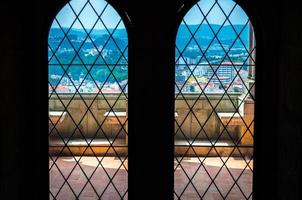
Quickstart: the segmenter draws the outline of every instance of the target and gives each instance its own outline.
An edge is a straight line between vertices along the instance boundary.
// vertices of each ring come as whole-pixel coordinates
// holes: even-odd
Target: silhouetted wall
[[[0,101],[0,169],[1,199],[48,199],[48,139],[47,134],[48,126],[47,39],[50,22],[64,1],[56,0],[34,0],[30,1],[0,1],[1,30],[0,35],[0,82],[1,86]],[[256,100],[254,194],[255,199],[301,199],[301,189],[302,127],[301,80],[302,68],[301,61],[302,49],[301,8],[299,0],[276,1],[272,0],[238,0],[248,13],[254,25],[257,44]],[[173,117],[174,106],[174,62],[174,38],[178,27],[173,21],[180,1],[140,1],[120,0],[120,4],[128,13],[133,22],[129,34],[129,67],[129,90],[129,111],[133,111],[129,118],[129,149],[129,199],[139,199],[145,194],[154,199],[173,199],[173,137],[168,134],[172,134],[174,125]],[[139,144],[139,139],[146,139],[138,133],[147,125],[143,120],[148,121],[156,115],[147,116],[144,112],[144,106],[149,104],[156,89],[158,96],[153,102],[162,112],[157,122],[146,134],[160,128],[168,131],[166,135],[153,135],[162,138],[157,143],[157,149],[152,149],[158,156],[150,162],[151,157],[139,157],[143,152],[147,154],[151,151],[147,147],[153,143]],[[146,71],[141,66],[152,69],[144,76],[139,76]],[[145,102],[140,102],[140,98],[144,98]],[[144,85],[137,84],[145,81]],[[155,180],[158,184],[152,185]],[[142,165],[147,162],[149,166]],[[157,81],[152,81],[155,76]]]

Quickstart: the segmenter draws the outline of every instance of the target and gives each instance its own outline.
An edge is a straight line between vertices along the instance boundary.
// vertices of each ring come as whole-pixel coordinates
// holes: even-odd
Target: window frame
[[[4,19],[11,15],[10,20],[2,20],[8,28],[4,30],[3,44],[5,48],[3,74],[0,79],[11,80],[12,84],[3,88],[4,103],[2,127],[3,133],[1,143],[3,159],[6,163],[1,165],[1,178],[6,184],[0,190],[4,195],[8,195],[13,199],[20,199],[28,196],[34,199],[48,199],[48,137],[40,133],[48,131],[48,109],[34,109],[33,105],[41,107],[48,107],[47,49],[48,31],[52,21],[60,7],[64,6],[67,0],[46,0],[44,1],[33,1],[13,2],[5,1],[2,15]],[[245,10],[253,23],[257,42],[257,70],[256,81],[258,86],[256,91],[257,103],[255,110],[255,144],[254,195],[258,199],[300,199],[301,173],[301,161],[296,159],[301,157],[301,137],[299,120],[291,116],[299,116],[298,94],[292,93],[294,89],[300,87],[292,85],[296,82],[289,82],[283,77],[295,77],[299,72],[300,60],[295,58],[301,54],[301,42],[297,35],[302,34],[301,30],[293,24],[298,21],[301,14],[298,4],[294,2],[290,4],[280,4],[272,1],[242,0],[235,1]],[[143,97],[148,98],[152,97],[152,92],[145,92],[140,96],[136,95],[143,87],[134,84],[144,79],[136,76],[147,72],[139,68],[148,55],[143,55],[142,50],[159,56],[166,55],[151,62],[161,61],[161,66],[167,64],[164,73],[168,74],[168,79],[172,81],[173,75],[166,72],[173,72],[174,64],[174,41],[169,39],[176,36],[177,23],[165,25],[167,21],[176,19],[168,15],[175,15],[179,8],[174,3],[180,5],[179,1],[174,1],[169,4],[158,0],[150,1],[111,0],[118,6],[120,1],[133,21],[129,35],[129,83],[134,85],[129,96],[132,100],[133,113],[130,121],[136,121],[135,116],[140,117],[141,111],[135,107],[143,108],[152,101],[148,99],[145,103],[139,102]],[[164,110],[173,114],[159,117],[164,120],[172,121],[172,125],[156,125],[156,127],[173,128],[174,113],[173,107],[168,107]],[[132,139],[141,140],[139,130],[145,126],[132,124]],[[132,147],[133,154],[142,155],[162,153],[146,149],[145,153],[140,154],[142,145]],[[129,178],[134,183],[135,188],[144,188],[140,182],[135,182],[140,174],[134,170]],[[149,186],[150,197],[161,194],[162,189],[157,190],[151,183],[145,185],[145,189]],[[164,94],[167,98],[174,96],[174,84],[163,86],[173,91],[167,95],[163,93],[163,89],[159,92],[159,96]],[[150,27],[156,27],[162,35],[147,33]],[[164,105],[175,104],[166,100],[162,102],[156,98],[156,103]],[[167,80],[161,74],[158,78],[161,84]],[[165,135],[168,144],[173,144],[169,136]],[[164,19],[160,25],[151,22]],[[146,196],[146,190],[137,192]],[[152,42],[144,40],[150,35]],[[155,83],[153,87],[161,87],[160,83]],[[26,84],[25,89],[20,89],[20,85]],[[143,26],[145,22],[150,22],[149,26]],[[150,157],[139,161],[149,161]],[[150,68],[156,72],[157,68]],[[31,154],[24,155],[24,151]],[[149,125],[155,124],[152,120]],[[135,165],[134,158],[131,164]],[[150,45],[148,51],[146,45]],[[153,66],[147,62],[147,66]],[[147,29],[141,30],[142,26]],[[18,35],[23,33],[24,37]],[[131,200],[137,197],[133,196]],[[155,52],[159,48],[159,52]]]
[[[174,170],[173,166],[174,160],[174,105],[175,53],[174,47],[179,26],[183,18],[187,13],[199,0],[180,0],[175,3],[175,9],[173,9],[172,2],[169,6],[161,4],[161,10],[154,3],[152,7],[144,11],[153,13],[152,8],[157,10],[160,17],[163,13],[170,14],[164,21],[174,22],[169,26],[165,26],[165,24],[160,22],[158,17],[144,18],[139,17],[145,13],[134,9],[130,3],[125,1],[106,0],[117,12],[123,20],[128,36],[128,112],[128,130],[129,134],[128,143],[129,166],[128,179],[128,199],[137,199],[147,193],[145,179],[151,179],[164,184],[158,184],[157,187],[147,184],[151,188],[155,188],[151,196],[158,199],[172,199],[174,194]],[[155,103],[150,98],[154,97],[157,88],[147,83],[148,91],[145,96],[140,90],[134,87],[145,80],[141,78],[137,78],[138,73],[141,77],[146,71],[140,66],[145,63],[146,56],[150,59],[156,59],[155,63],[166,64],[166,69],[157,68],[146,77],[149,80],[162,70],[166,77],[162,76],[156,81],[161,82],[154,85],[162,85],[162,89],[171,99],[163,98]],[[160,58],[140,55],[143,51],[146,55],[152,54],[155,46],[153,44],[151,50],[141,45],[146,43],[145,37],[139,37],[139,34],[146,35],[146,31],[148,27],[148,23],[155,25],[157,21],[161,29],[165,28],[167,34],[160,35],[153,33],[151,35],[153,42],[162,43],[162,49],[166,49],[170,54],[170,60],[167,56]],[[148,124],[152,124],[158,129],[167,130],[165,134],[159,136],[162,140],[161,144],[151,150],[144,148],[147,146],[152,146],[153,142],[146,142],[142,143],[138,141],[148,141],[155,130],[150,130],[145,134],[139,134]],[[152,160],[153,164],[146,165],[149,158],[142,159],[146,154],[137,149],[142,149],[150,154],[159,155],[156,160]],[[254,18],[250,17],[249,10],[246,10],[244,4],[236,1],[248,15],[253,25],[258,48],[257,29],[254,23]],[[57,13],[69,0],[63,0],[61,4],[56,4],[54,11],[54,18]],[[141,108],[144,107],[144,103],[157,105],[143,113]],[[161,123],[155,126],[154,122],[146,123],[145,119],[151,121],[159,117],[158,121],[169,122],[165,124]],[[165,111],[160,114],[150,113],[154,109]],[[144,68],[155,68],[153,61]],[[257,170],[256,150],[254,158],[254,165]],[[163,36],[167,37],[169,34],[171,40],[165,40]],[[255,122],[255,133],[257,126]],[[163,84],[169,82],[173,84],[165,84]],[[143,95],[144,102],[141,101]],[[257,114],[255,110],[255,119]],[[255,141],[254,149],[257,143]],[[255,178],[255,170],[253,175]]]

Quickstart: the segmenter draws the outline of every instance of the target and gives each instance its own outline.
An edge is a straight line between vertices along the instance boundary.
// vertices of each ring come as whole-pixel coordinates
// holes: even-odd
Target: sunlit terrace
[[[124,95],[117,100],[118,94],[108,94],[104,95],[89,94],[77,95],[71,100],[72,94],[59,94],[49,100],[50,121],[49,125],[50,183],[51,198],[62,199],[72,199],[76,196],[86,199],[97,199],[101,197],[105,199],[127,199],[128,178],[127,169],[127,144],[128,140],[127,127],[127,101]],[[229,94],[229,98],[220,94],[211,94],[198,98],[196,93],[186,93],[182,97],[178,97],[175,102],[175,199],[181,196],[185,199],[196,199],[202,196],[206,199],[220,199],[222,195],[232,199],[250,198],[252,193],[253,147],[253,130],[254,104],[252,100],[239,93]],[[195,104],[192,110],[189,105]],[[63,175],[68,181],[64,182]],[[212,112],[214,107],[216,112]],[[156,140],[161,138],[152,138]]]

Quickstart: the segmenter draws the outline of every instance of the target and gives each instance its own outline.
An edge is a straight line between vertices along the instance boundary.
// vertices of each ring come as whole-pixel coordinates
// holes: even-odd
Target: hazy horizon
[[[58,27],[60,26],[56,27],[52,26],[51,28],[59,28],[68,29],[71,27],[64,26]],[[234,24],[232,23],[233,26],[239,26],[237,25],[243,26],[246,24]],[[195,26],[200,25],[200,24],[188,24],[188,26]],[[75,29],[82,30],[83,28],[84,27],[79,28],[73,27],[70,29]],[[124,27],[119,27],[115,29],[118,29],[116,30],[127,29]],[[214,25],[215,26],[222,26],[219,24],[209,24],[212,26]],[[101,29],[92,28],[95,30],[106,30],[105,28]],[[222,25],[225,26],[232,26],[229,24],[225,24],[227,25]],[[179,24],[182,25],[186,25],[183,23]],[[203,25],[210,25],[208,24],[201,24]],[[114,29],[112,28],[107,28],[110,29]],[[89,30],[91,29],[87,29],[85,30]]]
[[[119,15],[112,6],[105,1],[95,0],[90,0],[87,5],[88,0],[72,0],[64,6],[57,15],[56,18],[60,25],[55,20],[50,28],[60,28],[60,26],[64,28],[72,26],[73,29],[83,29],[82,24],[86,29],[90,29],[94,27],[95,30],[102,30],[106,29],[103,24],[98,18],[101,13],[101,18],[108,29],[125,29],[124,23]],[[231,24],[227,20],[224,24],[225,19],[226,19],[225,15],[228,15],[233,8],[233,12],[230,14],[229,19],[233,25],[244,25],[248,21],[248,17],[242,9],[232,0],[218,0],[219,5],[217,4],[213,5],[216,0],[200,0],[196,5],[191,8],[185,16],[183,20],[189,25],[199,25],[202,21],[204,25],[205,24],[216,25],[222,26],[223,22],[225,27]],[[205,21],[202,14],[199,9],[201,9],[204,15],[208,14]],[[220,10],[219,4],[223,9],[224,13]],[[102,13],[102,12],[106,6],[106,11]],[[77,20],[76,15],[79,15]],[[180,23],[184,25],[184,22]],[[83,6],[85,8],[82,10]],[[212,5],[213,7],[211,10]]]

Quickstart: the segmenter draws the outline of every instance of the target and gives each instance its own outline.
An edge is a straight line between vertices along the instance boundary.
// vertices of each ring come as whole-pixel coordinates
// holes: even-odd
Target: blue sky
[[[218,5],[216,3],[210,12],[209,11],[215,2],[215,0],[200,0],[198,4],[204,15],[205,15],[209,12],[208,17],[207,15],[207,20],[208,20],[210,24],[219,24],[221,25],[224,21],[226,17],[225,16]],[[191,8],[191,10],[185,15],[184,19],[187,24],[200,24],[203,19],[204,18],[197,5],[196,5]],[[236,5],[236,6],[232,12],[229,17],[230,20],[232,24],[244,24],[248,21],[248,17],[239,5]],[[224,11],[226,15],[229,15],[229,14],[235,5],[234,1],[232,0],[218,0],[218,2],[221,7]],[[229,25],[229,22],[226,22],[225,25]]]
[[[73,13],[72,8],[73,8],[75,13],[78,14],[88,0],[70,0],[70,5],[68,4],[58,13],[57,18],[62,27],[70,27],[75,18],[75,14]],[[81,21],[86,29],[92,28],[94,24],[97,20],[97,16],[89,4],[88,4],[79,16],[80,21]],[[103,15],[102,14],[102,19],[108,28],[114,28],[119,23],[120,18],[116,11],[109,5]],[[184,19],[187,24],[198,24],[204,19],[198,8],[196,4],[187,14]],[[248,18],[243,10],[237,5],[234,10],[230,16],[230,21],[234,24],[244,24],[247,22]],[[218,6],[216,4],[207,17],[210,24],[222,24],[225,19],[225,17]],[[227,16],[235,4],[232,0],[218,0],[218,2],[224,10]],[[99,14],[102,12],[107,3],[106,1],[102,0],[90,0],[92,5]],[[198,4],[204,13],[205,14],[209,11],[210,7],[214,4],[215,0],[201,0]],[[99,21],[95,27],[95,29],[104,29],[104,27],[100,21]],[[73,26],[73,28],[82,28],[82,27],[79,21],[76,21]],[[59,27],[55,21],[51,27]],[[124,28],[123,23],[120,23],[118,28]],[[228,26],[228,23],[224,24]]]
[[[106,5],[107,5],[105,12],[102,14],[101,18],[104,22],[107,28],[115,28],[118,23],[121,19],[117,12],[114,10],[112,6],[108,5],[106,1],[102,0],[90,0],[91,5],[94,7],[95,11],[93,10],[91,6],[88,4],[85,6],[87,0],[74,0],[70,1],[70,3],[63,7],[63,9],[58,13],[57,18],[62,27],[70,27],[76,17],[75,13],[78,15],[82,8],[85,7],[81,13],[79,16],[79,20],[80,20],[86,29],[91,29],[98,19],[96,12],[99,14],[103,11]],[[103,25],[99,20],[95,28],[96,29],[104,29]],[[82,28],[82,27],[79,21],[75,21],[73,28]],[[124,24],[120,22],[118,28],[124,28]],[[55,21],[51,27],[58,27],[58,25]]]

